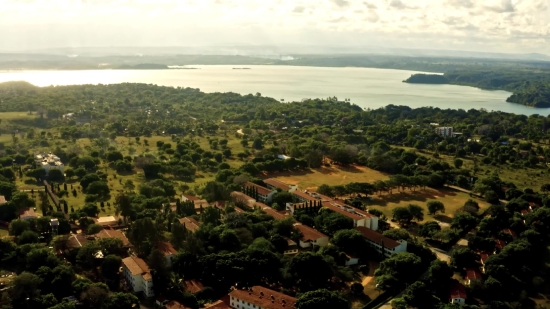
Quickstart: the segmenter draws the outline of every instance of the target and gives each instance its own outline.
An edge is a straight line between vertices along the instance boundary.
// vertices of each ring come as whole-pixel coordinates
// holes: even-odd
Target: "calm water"
[[[233,70],[233,66],[192,66],[199,69],[189,70],[101,70],[79,71],[0,71],[0,82],[24,80],[38,86],[134,82],[162,85],[198,88],[206,92],[234,92],[246,94],[259,92],[263,95],[287,101],[298,101],[304,98],[324,98],[336,96],[341,100],[350,98],[351,102],[365,108],[378,108],[389,104],[406,105],[412,107],[435,106],[445,109],[477,109],[482,108],[526,115],[534,114],[549,115],[550,109],[536,109],[505,102],[510,93],[503,91],[488,91],[466,86],[405,84],[401,82],[415,72],[408,71],[364,68],[335,68],[272,66],[247,66],[251,70]]]

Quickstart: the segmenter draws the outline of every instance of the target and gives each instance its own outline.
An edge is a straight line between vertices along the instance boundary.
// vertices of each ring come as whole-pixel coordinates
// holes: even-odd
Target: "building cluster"
[[[55,155],[50,152],[49,153],[43,152],[44,153],[39,153],[35,154],[35,163],[37,167],[41,167],[45,169],[46,174],[49,174],[49,171],[54,170],[54,169],[59,170],[63,173],[64,173],[64,165],[61,161],[59,157]]]

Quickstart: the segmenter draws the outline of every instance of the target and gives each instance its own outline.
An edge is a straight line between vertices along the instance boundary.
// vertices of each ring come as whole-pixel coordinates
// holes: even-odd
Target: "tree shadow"
[[[363,173],[365,172],[357,167],[358,166],[352,165],[334,165],[334,167],[338,170],[351,173]]]
[[[438,214],[433,216],[434,218],[435,219],[442,222],[450,224],[452,222],[452,218],[446,215],[440,214]]]

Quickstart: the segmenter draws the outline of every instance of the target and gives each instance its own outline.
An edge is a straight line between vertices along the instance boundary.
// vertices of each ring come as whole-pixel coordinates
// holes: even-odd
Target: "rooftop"
[[[266,214],[271,216],[276,219],[281,220],[286,218],[287,217],[286,214],[279,212],[272,208],[267,206],[266,206],[261,209],[266,213]]]
[[[184,280],[182,284],[185,290],[191,293],[196,293],[204,289],[204,288],[203,284],[199,281],[195,280]]]
[[[178,302],[174,300],[173,300],[169,302],[165,305],[165,308],[168,309],[192,309],[190,308],[185,306]]]
[[[241,202],[247,204],[248,206],[252,206],[256,201],[255,199],[241,192],[237,191],[233,191],[230,195],[236,202]]]
[[[259,286],[255,286],[247,290],[234,290],[229,293],[230,296],[257,306],[264,309],[294,309],[295,307],[296,298],[292,297],[276,291]]]
[[[453,299],[459,298],[466,299],[467,299],[466,291],[465,287],[462,284],[458,283],[454,283],[456,284],[452,284],[450,288],[450,298]]]
[[[145,261],[140,258],[136,256],[130,256],[128,257],[123,259],[122,261],[125,267],[129,269],[130,273],[134,276],[138,275],[142,275],[143,279],[147,281],[152,279],[151,273],[149,268]]]
[[[310,201],[315,201],[320,199],[322,198],[318,195],[314,193],[314,195],[313,196],[307,193],[308,192],[303,192],[299,190],[295,190],[295,191],[291,193],[303,199]]]
[[[290,185],[284,183],[274,178],[270,178],[263,180],[266,184],[280,189],[284,191],[288,191],[290,189]]]
[[[5,204],[7,202],[5,198],[5,196],[1,195],[0,196],[0,205],[3,204]]]
[[[302,234],[302,241],[314,241],[320,238],[328,237],[328,236],[308,226],[304,225],[300,223],[294,223],[294,228],[298,229]]]
[[[81,234],[71,234],[68,238],[66,244],[68,248],[79,248],[81,247],[89,241],[86,236],[85,236]]]
[[[470,268],[466,269],[466,279],[470,280],[474,279],[481,280],[482,278],[481,274],[478,269],[473,268]]]
[[[168,242],[158,242],[155,247],[162,253],[165,255],[163,256],[169,256],[175,254],[177,254],[177,250]]]
[[[185,218],[181,218],[179,221],[186,229],[192,232],[194,232],[199,228],[200,224],[198,221],[190,217],[183,217]]]
[[[188,200],[195,201],[195,200],[199,200],[199,198],[195,196],[189,195],[182,195],[182,199],[184,199],[184,198]]]
[[[94,235],[98,238],[113,238],[120,239],[125,247],[131,246],[131,244],[127,237],[119,230],[105,229],[104,229]]]
[[[29,207],[20,209],[19,214],[20,217],[38,217],[38,216],[35,212],[33,208],[27,208]]]
[[[272,190],[256,184],[251,182],[247,182],[243,184],[243,187],[252,187],[256,188],[257,192],[262,195],[267,195],[271,193],[272,191]]]
[[[391,249],[397,247],[401,244],[400,243],[377,232],[371,229],[364,227],[360,226],[355,228],[355,230],[360,231],[364,238],[365,238],[377,244],[382,246],[382,243],[385,248]]]
[[[366,218],[377,217],[373,215],[361,210],[351,206],[340,203],[336,201],[323,201],[322,203],[323,207],[329,208],[331,210],[339,213],[354,220],[360,220]]]

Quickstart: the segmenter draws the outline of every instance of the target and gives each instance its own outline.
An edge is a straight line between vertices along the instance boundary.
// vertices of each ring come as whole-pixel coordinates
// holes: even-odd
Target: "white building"
[[[41,167],[45,169],[47,175],[49,171],[55,169],[60,170],[63,174],[64,172],[64,165],[61,161],[60,158],[50,152],[51,153],[40,153],[35,155],[35,162],[38,167]]]
[[[436,134],[437,134],[444,137],[452,137],[453,135],[453,127],[436,127],[435,130]]]
[[[457,283],[451,286],[450,291],[450,303],[460,305],[460,306],[465,305],[465,302],[467,298],[466,291],[465,287],[461,284]]]
[[[157,250],[161,252],[165,257],[167,265],[168,266],[170,267],[172,265],[172,261],[173,257],[177,254],[177,250],[168,242],[158,242],[156,245]]]
[[[269,189],[251,182],[247,182],[243,184],[243,187],[252,190],[252,189],[256,191],[257,195],[256,197],[255,197],[257,201],[264,203],[271,203],[273,195],[278,191],[270,189]]]
[[[146,297],[150,297],[154,296],[153,287],[153,281],[151,273],[149,268],[145,261],[135,256],[131,256],[122,260],[123,264],[123,271],[124,277],[128,283],[134,293],[143,292]]]
[[[296,298],[284,294],[261,286],[255,286],[251,288],[243,290],[235,289],[229,293],[230,299],[230,307],[236,309],[294,309],[295,307]]]
[[[264,180],[263,180],[269,189],[274,190],[280,189],[280,190],[289,192],[293,192],[298,189],[297,185],[290,185],[282,182],[274,178],[269,178]]]
[[[371,229],[361,226],[354,228],[361,233],[371,248],[372,248],[382,255],[382,250],[385,257],[388,257],[394,254],[407,251],[407,242],[404,240],[399,240],[397,241],[387,237]]]
[[[301,232],[302,236],[299,241],[299,245],[301,248],[318,247],[323,247],[328,245],[329,241],[329,237],[326,235],[308,226],[304,225],[300,223],[295,223],[294,228]]]

